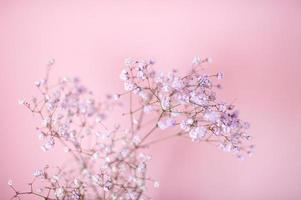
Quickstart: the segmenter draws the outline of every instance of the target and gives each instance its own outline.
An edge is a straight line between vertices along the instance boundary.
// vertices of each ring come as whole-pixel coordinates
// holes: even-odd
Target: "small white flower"
[[[210,112],[208,112],[204,114],[204,119],[210,122],[214,123],[218,121],[220,117],[219,113],[214,111]]]
[[[20,99],[19,101],[18,99],[18,104],[20,105],[24,105],[25,101],[24,99]]]
[[[136,134],[133,138],[133,143],[136,145],[138,145],[141,141],[140,137],[137,135]]]
[[[13,182],[10,178],[8,181],[8,185],[11,186],[13,185]]]
[[[222,72],[218,72],[217,75],[216,75],[218,80],[224,79],[223,78],[224,76]]]
[[[82,183],[81,182],[80,180],[76,179],[75,178],[73,182],[76,187],[80,187]]]
[[[159,121],[158,123],[158,127],[163,130],[165,129],[176,125],[176,120],[173,118],[167,118],[167,119]]]
[[[192,141],[196,141],[199,140],[205,136],[206,132],[207,129],[203,127],[197,127],[193,128],[189,133],[190,138],[191,136]]]
[[[137,171],[142,173],[145,172],[146,168],[146,164],[143,162],[141,163],[137,166]]]
[[[35,170],[33,173],[34,178],[35,177],[38,177],[44,174],[45,173],[41,170]]]
[[[99,175],[93,175],[92,177],[92,181],[94,185],[98,185],[100,183],[100,179]]]
[[[111,158],[108,156],[105,157],[105,162],[109,163],[110,161],[111,163]]]
[[[65,194],[64,188],[60,187],[61,188],[57,188],[55,191],[55,195],[58,199],[62,199],[64,196],[64,192]]]
[[[41,81],[35,81],[34,84],[38,87],[42,86],[41,85]]]
[[[113,96],[113,100],[115,100],[115,101],[119,99],[120,97],[120,95],[118,94],[114,94]]]
[[[179,90],[183,88],[184,87],[184,83],[183,82],[179,77],[175,77],[172,83],[172,87],[176,89],[177,90]]]
[[[50,66],[54,65],[55,61],[56,60],[52,58],[52,60],[51,58],[48,62],[48,66]]]
[[[67,147],[65,147],[64,150],[65,153],[67,153],[71,150]]]
[[[125,81],[127,82],[124,82],[124,88],[126,91],[130,91],[134,89],[135,89],[135,84],[129,81]]]
[[[42,132],[41,131],[38,135],[39,140],[44,140],[45,138],[45,134]]]
[[[127,66],[131,66],[134,62],[131,58],[127,58],[124,60],[124,64]]]
[[[95,121],[97,122],[95,123],[99,123],[103,120],[102,119],[99,115],[98,117],[96,117]]]
[[[137,73],[137,77],[141,79],[141,80],[145,80],[146,78],[146,74],[142,71],[144,70],[139,70]]]
[[[153,183],[154,187],[155,188],[159,188],[160,185],[158,181],[154,181],[154,185]]]
[[[51,150],[54,146],[55,144],[55,142],[53,138],[49,138],[45,144],[41,147],[44,152]]]
[[[149,105],[145,105],[147,106],[144,106],[143,110],[145,113],[152,112],[154,110],[153,106]]]
[[[132,119],[133,124],[137,125],[138,124],[138,120],[134,118],[133,121]]]
[[[182,129],[186,132],[188,132],[190,130],[191,126],[193,123],[193,119],[189,118],[190,119],[187,119],[181,122],[180,125],[181,129]]]
[[[192,64],[196,66],[201,64],[201,58],[199,56],[195,56],[192,61]]]
[[[126,69],[123,69],[120,74],[120,79],[124,81],[128,80],[129,79],[129,75]]]
[[[139,92],[138,95],[145,101],[149,101],[151,97],[151,93],[143,90]]]
[[[167,110],[170,106],[170,98],[165,96],[161,98],[161,105],[164,110]]]
[[[92,155],[92,159],[94,160],[98,160],[99,156],[99,154],[100,153],[96,152]]]

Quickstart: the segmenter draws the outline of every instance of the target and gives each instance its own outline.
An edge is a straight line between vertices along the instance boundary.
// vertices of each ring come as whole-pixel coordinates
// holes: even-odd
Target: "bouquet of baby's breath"
[[[223,150],[234,154],[241,159],[253,153],[253,145],[249,145],[247,141],[252,138],[246,131],[250,125],[238,118],[238,112],[233,105],[217,100],[216,91],[222,87],[219,82],[223,77],[223,73],[218,73],[209,75],[204,73],[204,65],[208,65],[210,59],[202,59],[195,57],[192,62],[193,66],[190,72],[182,76],[174,70],[167,74],[157,72],[152,69],[153,61],[141,61],[126,59],[125,66],[120,75],[124,85],[124,92],[113,95],[108,95],[105,101],[97,102],[90,91],[82,84],[78,78],[64,78],[53,84],[49,84],[49,69],[54,63],[54,59],[49,63],[46,77],[34,83],[41,95],[27,101],[23,99],[19,102],[40,118],[41,124],[36,128],[43,143],[41,147],[43,151],[49,151],[58,143],[64,146],[64,151],[71,155],[74,162],[69,162],[64,166],[53,169],[47,165],[41,169],[34,170],[34,180],[30,183],[28,191],[18,191],[10,180],[8,184],[14,192],[12,199],[19,199],[23,196],[31,195],[43,199],[52,199],[77,200],[81,199],[124,200],[150,199],[145,192],[150,183],[155,187],[159,187],[159,182],[147,176],[147,164],[151,157],[145,153],[144,149],[155,143],[176,137],[188,138],[195,142],[205,142],[214,144]],[[121,115],[129,118],[129,123],[126,128],[116,122],[113,126],[107,126],[106,119],[115,107],[123,106],[125,100],[129,100],[128,111]],[[159,133],[156,138],[150,137],[159,130],[171,129],[167,133]]]

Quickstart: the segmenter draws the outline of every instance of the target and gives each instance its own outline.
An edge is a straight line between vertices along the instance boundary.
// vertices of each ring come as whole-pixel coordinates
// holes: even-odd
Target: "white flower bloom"
[[[62,199],[64,196],[64,192],[65,194],[64,188],[60,187],[61,188],[57,188],[55,191],[55,195],[58,199]]]
[[[199,140],[205,136],[207,129],[203,127],[197,127],[193,128],[191,131],[190,129],[189,136],[191,137],[192,141],[196,141]]]
[[[92,177],[92,181],[94,185],[98,185],[100,183],[100,179],[99,175],[93,175]]]
[[[41,147],[44,152],[51,150],[54,146],[55,142],[53,138],[49,138],[45,144]]]
[[[19,101],[18,99],[18,104],[20,105],[24,105],[25,101],[24,99],[20,99]]]
[[[130,91],[134,89],[135,89],[135,84],[129,81],[125,81],[127,82],[124,82],[124,88],[126,91]]]
[[[51,58],[48,62],[48,66],[50,66],[54,65],[55,61],[55,59]]]
[[[154,110],[153,106],[149,105],[145,105],[147,106],[144,106],[143,110],[145,113],[152,112]]]
[[[195,56],[192,61],[192,64],[196,66],[201,64],[201,58],[199,56]]]
[[[41,81],[35,81],[34,84],[38,87],[42,86],[41,85]]]
[[[41,170],[35,170],[33,173],[34,178],[35,177],[38,177],[44,174],[45,173]]]
[[[161,98],[161,105],[164,110],[167,110],[170,106],[170,98],[165,96]]]
[[[213,112],[208,112],[204,114],[204,119],[208,121],[213,123],[217,122],[220,118],[220,114],[218,112],[212,111]]]
[[[217,79],[219,80],[223,79],[223,75],[224,76],[222,72],[218,72],[217,75]]]
[[[141,163],[137,166],[137,171],[142,173],[145,172],[146,166],[147,165],[143,162]]]
[[[183,88],[184,87],[184,83],[183,82],[179,77],[175,77],[172,83],[172,87],[177,90],[179,90]]]
[[[165,129],[176,125],[176,120],[173,118],[168,118],[164,120],[160,120],[158,123],[158,127],[163,130]]]
[[[13,186],[13,182],[10,178],[8,181],[8,185],[11,186]]]
[[[96,152],[92,155],[92,159],[94,160],[98,160],[99,156],[99,154],[100,153]]]
[[[76,179],[75,178],[73,182],[76,187],[80,187],[82,183],[81,182],[80,180]]]
[[[218,105],[218,110],[221,112],[226,112],[227,108],[226,104],[222,103]]]
[[[40,140],[44,140],[45,138],[45,134],[41,132],[38,134],[39,141]]]
[[[126,69],[123,69],[120,74],[120,79],[124,81],[128,80],[129,79],[129,75]]]
[[[181,122],[180,125],[181,129],[182,129],[186,132],[188,132],[190,130],[191,126],[193,123],[193,119],[189,118],[190,119],[187,119]]]
[[[133,140],[132,140],[135,145],[138,145],[141,141],[140,137],[137,135],[136,134],[133,138]]]
[[[129,67],[135,62],[130,58],[126,58],[124,61],[124,64]]]
[[[115,100],[115,101],[119,99],[120,97],[120,95],[118,94],[114,94],[113,96],[113,100]]]
[[[145,101],[149,101],[152,95],[150,92],[143,90],[139,92],[138,95]]]
[[[159,188],[160,185],[158,181],[154,181],[154,185],[153,183],[154,187],[155,188]]]
[[[141,79],[141,80],[145,80],[146,78],[146,74],[142,71],[144,70],[139,70],[137,73],[137,77]]]

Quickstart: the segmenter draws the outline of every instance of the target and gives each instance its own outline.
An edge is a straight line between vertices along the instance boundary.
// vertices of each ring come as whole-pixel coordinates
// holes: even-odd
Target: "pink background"
[[[155,199],[194,199],[213,200],[217,199],[246,200],[267,200],[297,200],[301,199],[301,119],[301,54],[301,3],[297,1],[171,1],[134,1],[46,0],[6,1],[0,0],[0,87],[1,95],[0,114],[1,125],[0,154],[1,158],[0,171],[0,199],[8,199],[12,194],[7,185],[7,180],[12,178],[18,188],[24,188],[25,183],[30,181],[33,170],[44,165],[49,160],[54,164],[58,151],[53,154],[43,153],[40,149],[31,114],[17,104],[19,98],[28,97],[35,92],[33,82],[44,75],[45,64],[52,56],[57,62],[52,73],[54,77],[66,75],[80,75],[85,83],[100,97],[107,92],[120,91],[122,87],[118,77],[123,64],[123,59],[127,57],[142,58],[155,58],[159,69],[166,71],[173,67],[183,69],[189,66],[194,55],[209,56],[214,60],[211,71],[223,71],[225,75],[222,96],[229,101],[236,99],[236,103],[240,108],[243,118],[248,120],[252,125],[251,131],[257,148],[255,156],[242,162],[209,145],[193,144],[185,140],[175,140],[155,146],[152,150],[154,159],[150,170],[151,176],[160,180],[160,189],[149,191]]]

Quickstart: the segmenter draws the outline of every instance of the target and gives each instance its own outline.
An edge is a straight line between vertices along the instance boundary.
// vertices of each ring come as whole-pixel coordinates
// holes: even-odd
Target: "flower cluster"
[[[52,170],[48,165],[33,172],[34,179],[30,185],[30,190],[23,192],[16,190],[11,179],[8,184],[15,192],[13,198],[19,199],[25,195],[31,195],[45,199],[54,199],[75,200],[90,199],[125,200],[150,199],[146,194],[147,187],[152,184],[155,188],[159,187],[159,182],[152,179],[147,176],[148,161],[152,158],[142,150],[155,143],[174,137],[190,138],[194,142],[204,141],[215,144],[226,151],[232,152],[240,158],[253,152],[253,146],[246,143],[252,138],[246,131],[249,125],[238,117],[238,112],[232,104],[228,104],[218,100],[216,96],[216,90],[221,88],[220,84],[215,82],[224,77],[222,73],[211,75],[204,74],[202,65],[210,62],[210,58],[202,60],[198,57],[194,57],[192,70],[186,75],[182,76],[175,70],[167,74],[159,73],[153,70],[154,61],[138,61],[130,59],[125,60],[125,68],[121,72],[120,77],[124,83],[125,92],[114,95],[108,95],[104,101],[99,102],[94,98],[93,93],[84,86],[78,78],[64,78],[53,84],[49,84],[49,68],[44,79],[34,82],[41,95],[28,100],[20,100],[19,103],[25,106],[40,119],[41,123],[37,128],[38,136],[43,142],[41,147],[43,151],[50,151],[58,142],[65,152],[75,161]],[[111,127],[107,126],[105,121],[114,108],[121,106],[120,97],[129,96],[129,112],[122,114],[129,117],[129,126],[124,128],[117,123]],[[171,134],[158,134],[156,139],[150,140],[156,131],[170,129]],[[146,122],[147,116],[153,116],[154,120]],[[39,182],[38,188],[33,187],[35,182]],[[53,65],[55,61],[51,61],[48,66]]]
[[[247,146],[245,141],[251,140],[251,136],[247,132],[249,124],[241,120],[234,105],[218,100],[216,94],[216,90],[220,89],[221,85],[217,82],[223,78],[223,74],[220,72],[212,75],[204,74],[201,65],[209,62],[210,59],[201,60],[198,56],[193,61],[194,68],[186,76],[180,76],[176,70],[166,74],[155,72],[151,67],[154,61],[142,61],[126,60],[126,68],[121,72],[120,77],[124,82],[124,89],[135,94],[140,98],[140,103],[145,113],[155,112],[159,117],[157,125],[160,129],[166,129],[172,127],[178,128],[178,135],[190,137],[193,142],[201,141],[214,142],[225,151],[230,151],[236,154],[239,158],[243,158],[244,154],[252,154],[253,145]]]

